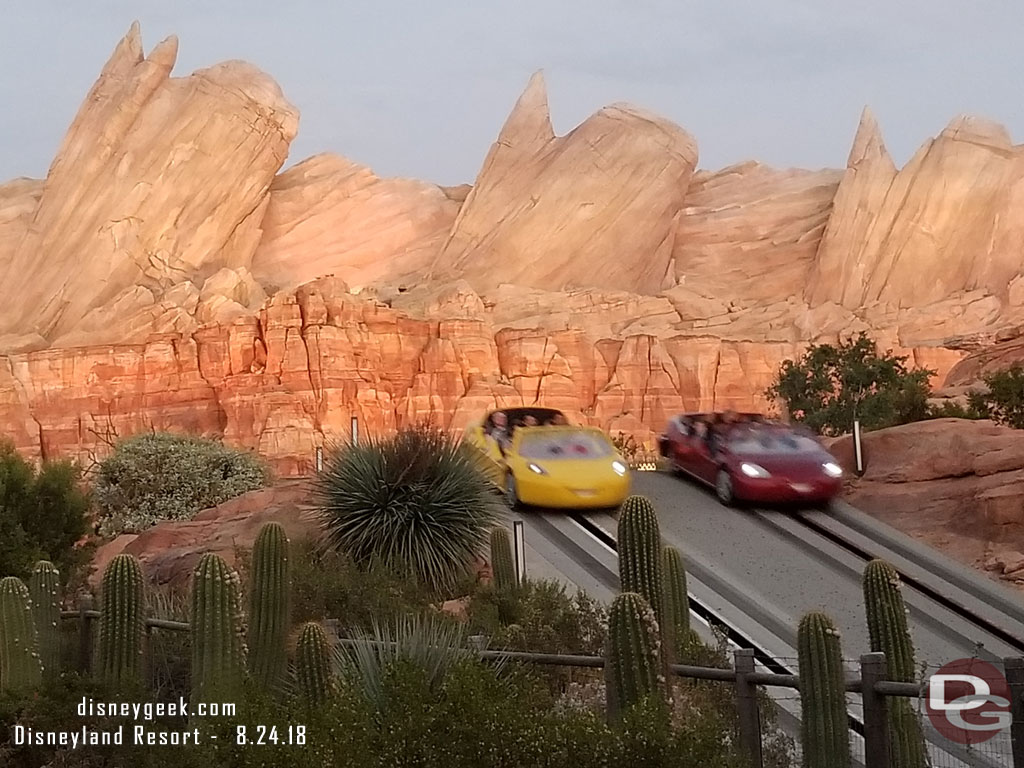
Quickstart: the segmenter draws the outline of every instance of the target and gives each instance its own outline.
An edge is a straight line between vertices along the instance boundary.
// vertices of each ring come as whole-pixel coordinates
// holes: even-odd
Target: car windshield
[[[813,438],[788,432],[763,430],[741,430],[731,435],[728,444],[733,452],[743,454],[805,454],[818,453],[823,449]]]
[[[546,434],[541,429],[536,432],[524,434],[519,445],[519,453],[523,458],[548,460],[555,459],[587,459],[611,456],[613,452],[613,446],[604,438],[591,432],[577,431],[561,431]]]

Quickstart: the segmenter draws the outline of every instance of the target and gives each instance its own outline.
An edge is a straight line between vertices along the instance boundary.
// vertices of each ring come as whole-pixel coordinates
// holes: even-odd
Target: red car
[[[723,419],[723,414],[694,413],[674,417],[658,440],[659,452],[671,461],[673,468],[712,486],[721,502],[727,505],[743,502],[777,503],[796,502],[825,508],[839,493],[842,485],[842,470],[838,462],[809,431],[788,425],[770,422],[755,414],[731,414],[731,420]]]

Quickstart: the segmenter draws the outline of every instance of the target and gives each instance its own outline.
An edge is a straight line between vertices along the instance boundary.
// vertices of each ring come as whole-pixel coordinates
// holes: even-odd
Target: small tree
[[[67,579],[84,558],[74,546],[88,530],[87,516],[89,505],[88,497],[79,486],[80,474],[78,467],[66,461],[45,462],[38,471],[18,453],[10,442],[0,440],[0,576],[26,576],[38,560],[45,559],[55,563]]]
[[[784,360],[773,384],[765,392],[769,398],[782,400],[791,419],[804,424],[821,434],[834,435],[851,432],[855,418],[859,418],[864,429],[877,429],[929,418],[930,413],[927,401],[930,394],[929,379],[936,372],[926,369],[909,369],[905,366],[906,356],[894,356],[890,350],[880,356],[875,343],[862,331],[857,338],[841,342],[838,347],[828,344],[812,345],[798,361]]]
[[[998,423],[1018,429],[1024,429],[1024,367],[1020,363],[1016,363],[1009,368],[985,375],[984,379],[988,392],[971,392],[968,397],[970,411],[982,414],[984,418],[988,418]]]

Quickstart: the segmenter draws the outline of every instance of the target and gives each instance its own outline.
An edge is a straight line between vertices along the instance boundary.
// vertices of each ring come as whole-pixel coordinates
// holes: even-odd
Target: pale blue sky
[[[447,184],[472,181],[504,118],[533,70],[545,69],[556,131],[563,134],[605,103],[629,101],[674,119],[697,136],[703,168],[714,168],[751,158],[780,166],[843,166],[862,106],[872,105],[898,164],[960,112],[979,114],[1005,123],[1016,142],[1024,135],[1024,4],[1016,0],[858,0],[802,0],[687,2],[676,0],[526,0],[502,3],[463,0],[343,2],[300,0],[6,0],[0,30],[0,181],[22,175],[43,176],[70,120],[113,47],[135,18],[140,20],[146,51],[172,32],[181,38],[177,76],[228,58],[245,58],[274,76],[303,116],[288,164],[320,151],[335,151],[373,167],[379,174],[413,176]]]

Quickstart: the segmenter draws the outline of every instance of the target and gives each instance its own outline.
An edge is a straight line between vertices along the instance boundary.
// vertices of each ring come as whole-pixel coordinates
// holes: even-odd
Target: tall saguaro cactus
[[[802,713],[801,731],[803,752],[803,768],[850,768],[850,750],[841,644],[838,631],[830,618],[823,613],[812,612],[805,615],[799,624],[798,639],[800,690]]]
[[[37,634],[39,652],[45,678],[50,679],[56,678],[60,670],[60,575],[58,569],[49,561],[41,560],[35,565],[28,584],[32,605],[32,614]]]
[[[618,720],[625,711],[651,696],[663,696],[665,682],[659,651],[659,628],[652,608],[641,594],[626,592],[617,596],[611,604],[609,615],[608,648],[605,669],[608,718]]]
[[[0,579],[0,691],[23,691],[38,686],[42,679],[42,670],[37,644],[37,637],[32,616],[30,595],[27,586],[19,578],[11,576]]]
[[[492,529],[490,536],[490,556],[495,588],[500,592],[512,592],[517,586],[512,549],[507,529],[499,526]]]
[[[288,539],[284,529],[279,523],[271,522],[262,527],[255,542],[253,553],[250,598],[249,626],[250,674],[265,690],[276,690],[284,681],[288,670],[287,647],[290,613],[290,595],[291,589]]]
[[[627,498],[620,509],[618,520],[618,550],[620,585],[621,591],[637,593],[643,597],[654,612],[660,628],[660,639],[667,654],[671,654],[674,644],[672,626],[665,619],[664,587],[662,569],[662,544],[656,511],[650,501],[642,496],[632,495]]]
[[[896,682],[914,682],[915,671],[914,650],[907,620],[907,610],[901,593],[899,573],[891,564],[877,558],[866,565],[863,575],[863,587],[871,650],[885,653],[888,677]],[[889,702],[891,761],[893,768],[923,768],[928,760],[920,724],[908,700],[901,698],[892,698]]]
[[[191,621],[192,659],[192,697],[194,702],[231,701],[238,695],[244,679],[245,651],[242,639],[239,576],[217,553],[207,553],[201,559],[194,570]]]
[[[296,676],[300,695],[305,703],[312,708],[324,703],[332,690],[333,684],[331,673],[331,658],[329,641],[323,628],[316,622],[308,622],[301,628],[296,651]]]
[[[687,589],[687,577],[681,553],[675,547],[665,546],[662,551],[664,586],[664,599],[665,603],[663,612],[664,620],[669,626],[674,643],[673,649],[676,660],[680,658],[682,651],[689,639],[691,631],[689,601]]]
[[[141,567],[137,559],[129,554],[121,554],[114,557],[105,569],[101,584],[101,611],[99,641],[99,662],[100,674],[107,682],[119,686],[129,686],[137,684],[141,681],[144,627],[143,604],[143,591],[144,583]]]

